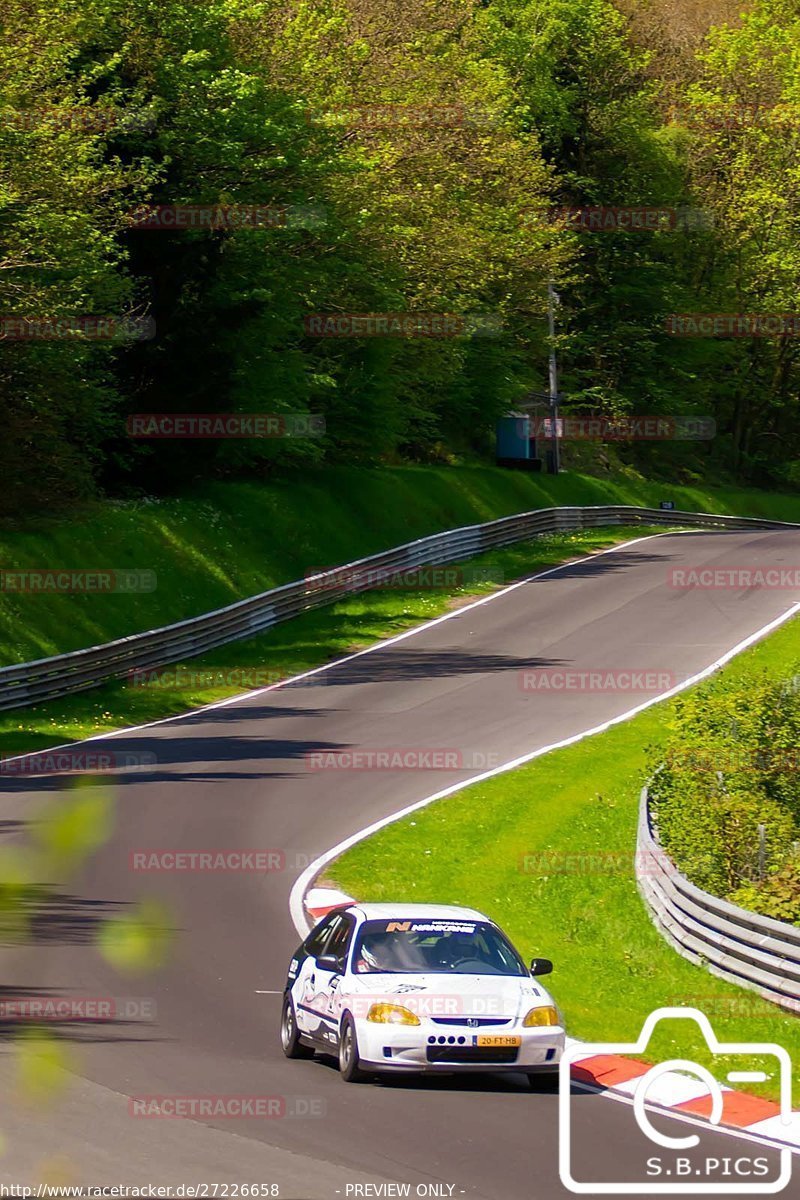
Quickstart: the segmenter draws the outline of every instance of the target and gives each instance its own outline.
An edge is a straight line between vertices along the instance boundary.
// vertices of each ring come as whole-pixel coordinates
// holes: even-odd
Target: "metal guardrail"
[[[629,506],[592,506],[543,509],[435,534],[271,590],[205,614],[90,648],[26,663],[0,668],[0,711],[60,697],[96,686],[105,681],[183,661],[220,645],[254,636],[286,620],[353,594],[352,577],[360,578],[365,588],[381,586],[381,574],[461,561],[491,549],[521,542],[545,533],[593,528],[613,524],[635,525],[646,524],[691,526],[697,528],[765,529],[800,528],[785,522]]]
[[[696,887],[675,866],[659,843],[646,787],[641,791],[636,863],[638,886],[658,930],[686,958],[726,980],[755,990],[764,998],[795,1012],[800,1011],[800,928],[768,918],[733,905]]]

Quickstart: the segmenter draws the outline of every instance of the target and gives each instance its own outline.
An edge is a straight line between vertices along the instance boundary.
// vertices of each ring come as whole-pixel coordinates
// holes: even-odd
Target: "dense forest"
[[[616,417],[636,413],[713,418],[716,438],[618,447],[645,468],[689,473],[707,470],[773,485],[800,484],[798,285],[800,281],[800,8],[789,0],[757,0],[743,11],[728,0],[641,0],[325,0],[4,0],[0,52],[0,472],[0,511],[9,515],[105,495],[137,495],[174,489],[206,476],[263,476],[322,461],[445,461],[453,454],[490,453],[496,416],[547,385],[547,281],[557,288],[556,332],[565,412]],[[293,436],[162,440],[131,436],[137,413],[229,414],[275,414]],[[685,314],[735,314],[748,319],[703,327]]]

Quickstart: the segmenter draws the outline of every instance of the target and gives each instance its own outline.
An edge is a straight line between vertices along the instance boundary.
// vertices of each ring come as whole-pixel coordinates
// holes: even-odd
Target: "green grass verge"
[[[338,564],[441,530],[554,504],[653,503],[667,496],[685,508],[800,520],[800,495],[784,496],[750,490],[690,488],[648,484],[633,474],[603,480],[571,473],[552,478],[487,467],[462,467],[330,468],[266,485],[242,483],[211,483],[182,498],[148,503],[104,503],[63,521],[46,520],[21,528],[0,528],[0,569],[56,567],[74,569],[133,568],[154,570],[158,585],[152,593],[139,595],[107,594],[96,595],[18,594],[0,587],[0,664],[19,662],[81,648],[195,615],[303,576],[310,568]]]
[[[0,714],[0,756],[21,753],[180,713],[244,691],[299,673],[403,631],[443,613],[463,599],[488,592],[509,581],[654,530],[613,528],[569,534],[548,535],[472,559],[468,567],[492,579],[441,591],[383,590],[360,594],[292,620],[260,636],[238,642],[169,668],[187,678],[185,687],[139,686],[126,682],[117,682],[45,704]],[[262,676],[251,684],[246,681],[207,685],[202,677],[204,672],[257,672]]]
[[[727,984],[683,959],[657,933],[637,892],[633,868],[639,793],[646,776],[648,747],[655,750],[664,742],[667,701],[608,731],[542,757],[521,768],[463,790],[383,829],[332,864],[326,874],[347,892],[361,899],[456,903],[474,906],[499,921],[527,956],[550,956],[556,964],[551,989],[565,1012],[569,1034],[586,1041],[634,1041],[646,1017],[660,1006],[692,1004],[706,1012],[722,1041],[776,1041],[800,1062],[800,1022],[752,993]],[[724,668],[734,678],[761,667],[780,675],[785,662],[794,660],[800,650],[800,622],[797,618]],[[710,1056],[680,1021],[660,1026],[647,1057],[654,1061],[679,1057],[713,1066]],[[567,856],[606,857],[605,870],[596,871],[567,862]],[[751,1090],[776,1099],[775,1077]]]
[[[780,495],[749,489],[685,487],[648,483],[630,470],[604,479],[572,472],[553,477],[467,464],[459,467],[328,467],[271,483],[212,483],[180,498],[149,502],[97,504],[64,520],[40,520],[20,527],[0,526],[0,570],[51,567],[78,569],[138,568],[155,571],[158,587],[148,594],[28,595],[0,589],[0,664],[20,662],[77,649],[196,615],[303,576],[310,568],[337,565],[437,531],[554,504],[653,504],[668,497],[684,508],[800,520],[800,495]],[[359,598],[311,615],[269,634],[184,664],[188,669],[264,667],[274,679],[308,668],[439,613],[450,601],[445,595],[394,593]],[[173,692],[108,686],[62,701],[0,715],[0,755],[20,752],[178,713],[240,691],[240,687],[203,687],[196,684]],[[565,552],[608,544],[620,535],[602,535],[524,548],[494,561],[508,578],[558,561]]]

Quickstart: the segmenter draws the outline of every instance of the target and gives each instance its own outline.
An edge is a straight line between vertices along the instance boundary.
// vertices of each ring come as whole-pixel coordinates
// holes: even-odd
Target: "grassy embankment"
[[[69,520],[39,522],[22,528],[0,529],[0,568],[141,568],[156,572],[157,588],[143,595],[27,595],[0,591],[0,664],[20,662],[80,648],[192,616],[302,576],[311,569],[343,563],[429,533],[551,504],[654,503],[667,496],[688,509],[742,513],[800,520],[800,496],[782,496],[750,490],[685,488],[651,485],[632,475],[606,480],[570,473],[558,477],[532,476],[483,466],[446,468],[406,467],[380,469],[332,468],[273,484],[212,484],[180,499],[146,503],[98,505]],[[271,680],[306,669],[443,612],[456,597],[489,589],[488,585],[463,586],[453,592],[385,591],[358,595],[265,634],[184,663],[187,670],[263,668]],[[120,682],[59,701],[0,715],[0,755],[30,750],[183,711],[243,690],[237,683],[210,686],[195,678],[179,689],[143,688]],[[498,577],[511,578],[632,536],[619,529],[551,538],[483,557],[479,562]]]

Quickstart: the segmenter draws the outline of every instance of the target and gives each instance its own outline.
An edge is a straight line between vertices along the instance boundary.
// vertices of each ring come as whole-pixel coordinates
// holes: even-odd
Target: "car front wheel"
[[[282,1011],[280,1032],[282,1049],[286,1057],[290,1059],[307,1059],[313,1057],[314,1051],[301,1042],[296,1020],[293,1002],[288,992],[284,997]]]
[[[342,1078],[347,1082],[362,1082],[367,1076],[360,1066],[355,1025],[352,1018],[348,1013],[343,1020],[340,1032],[339,1045],[339,1067]]]

